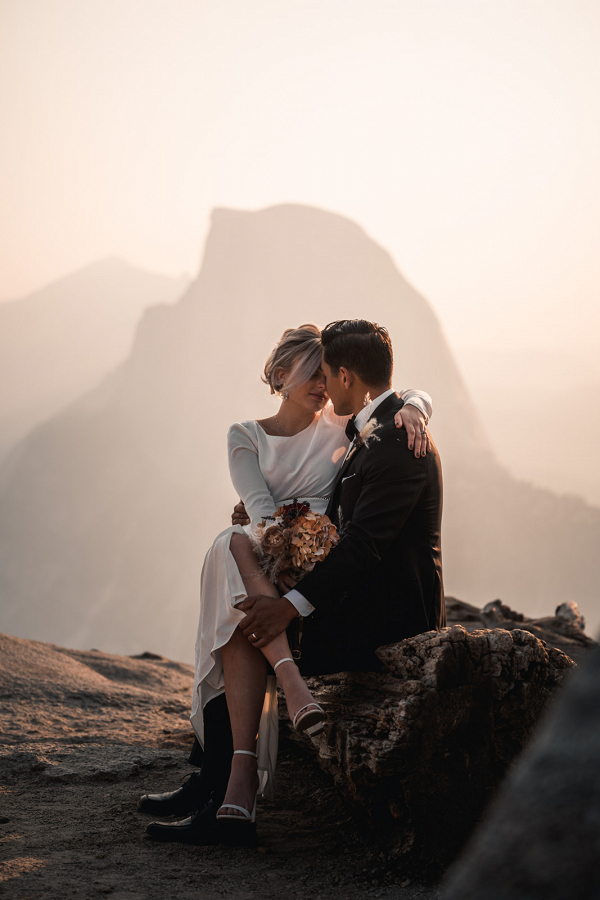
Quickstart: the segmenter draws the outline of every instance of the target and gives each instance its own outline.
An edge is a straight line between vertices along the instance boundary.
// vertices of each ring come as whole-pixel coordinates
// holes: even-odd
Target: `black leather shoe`
[[[192,813],[204,806],[207,800],[204,790],[201,784],[201,774],[194,772],[185,777],[189,779],[178,790],[159,794],[147,794],[141,797],[138,803],[138,811],[155,815],[168,816],[172,815],[181,816]]]
[[[214,804],[210,801],[200,810],[193,813],[190,817],[174,823],[151,822],[146,829],[146,834],[155,840],[166,842],[178,842],[195,845],[207,845],[219,843],[219,831]]]
[[[202,809],[183,820],[173,823],[152,822],[147,826],[146,833],[150,838],[163,842],[177,842],[199,846],[213,845],[220,843],[232,846],[255,846],[257,842],[256,824],[241,827],[236,823],[223,822],[216,819],[216,810],[213,802],[209,801]]]

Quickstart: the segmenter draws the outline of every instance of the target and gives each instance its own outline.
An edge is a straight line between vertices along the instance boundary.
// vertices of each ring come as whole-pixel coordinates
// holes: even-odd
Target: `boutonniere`
[[[359,433],[357,437],[357,442],[361,445],[368,447],[370,440],[380,441],[380,437],[374,433],[383,426],[379,423],[378,423],[376,418],[370,418]]]
[[[378,423],[376,418],[370,418],[354,439],[354,444],[348,454],[345,461],[349,461],[361,446],[368,448],[370,441],[379,441],[380,437],[375,432],[383,426],[379,423]]]

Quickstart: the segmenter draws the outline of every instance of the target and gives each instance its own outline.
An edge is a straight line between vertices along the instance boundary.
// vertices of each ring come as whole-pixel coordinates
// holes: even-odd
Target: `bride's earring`
[[[289,398],[289,392],[285,389],[283,389],[280,393],[280,395],[283,401],[287,401]]]
[[[367,391],[364,397],[364,402],[363,404],[365,407],[371,402],[370,393],[371,392]]]

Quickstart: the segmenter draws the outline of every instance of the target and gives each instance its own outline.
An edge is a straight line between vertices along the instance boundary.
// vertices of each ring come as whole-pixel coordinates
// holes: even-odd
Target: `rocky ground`
[[[252,847],[191,847],[151,842],[144,833],[149,818],[135,809],[140,794],[174,788],[190,768],[186,761],[192,737],[187,717],[192,680],[192,668],[147,654],[140,658],[116,657],[96,651],[77,651],[0,635],[0,897],[91,900],[105,895],[115,900],[162,900],[167,897],[198,898],[326,898],[333,892],[346,900],[371,896],[394,900],[433,900],[441,895],[438,886],[418,883],[392,865],[336,789],[334,780],[317,766],[315,756],[289,737],[288,725],[283,721],[276,784],[276,799],[259,807],[258,843]],[[582,652],[592,643],[568,617],[559,622],[551,641],[564,650],[565,639]],[[449,600],[452,625],[460,621],[470,632],[485,627],[479,611],[462,603]],[[532,631],[528,619],[512,627]],[[505,620],[510,610],[496,610]]]
[[[172,895],[183,900],[229,898],[329,897],[333,891],[349,900],[366,896],[412,900],[438,897],[437,890],[408,883],[403,886],[387,875],[381,860],[371,852],[326,777],[284,743],[278,775],[278,801],[260,807],[258,847],[192,847],[176,844],[156,844],[144,836],[148,818],[135,810],[136,801],[142,793],[176,785],[179,777],[189,770],[183,753],[172,751],[159,753],[152,759],[149,754],[131,754],[131,775],[110,775],[110,755],[119,756],[120,747],[107,747],[100,761],[103,771],[83,774],[66,781],[46,776],[43,769],[13,778],[2,788],[0,896],[25,900],[29,898],[97,898],[104,895],[116,900],[161,900]],[[77,767],[76,751],[71,755],[71,771]]]
[[[274,801],[260,805],[257,847],[192,847],[151,842],[143,833],[150,818],[136,811],[136,802],[143,793],[174,788],[190,767],[186,762],[191,740],[187,712],[192,680],[192,668],[162,659],[129,659],[91,651],[86,653],[2,636],[0,782],[0,897],[93,900],[104,895],[116,900],[162,900],[173,895],[181,900],[224,898],[328,898],[333,891],[348,900],[368,896],[399,900],[435,900],[438,888],[416,884],[400,874],[390,875],[384,858],[373,848],[325,773],[287,735],[287,725],[283,725]]]

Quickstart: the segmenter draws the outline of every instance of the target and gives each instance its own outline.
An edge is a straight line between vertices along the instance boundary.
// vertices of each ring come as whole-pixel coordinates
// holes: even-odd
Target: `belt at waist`
[[[276,501],[278,507],[290,504],[294,502],[303,502],[313,500],[325,500],[329,501],[331,499],[331,495],[324,495],[320,496],[316,495],[303,495],[293,498],[289,498],[281,500]]]

